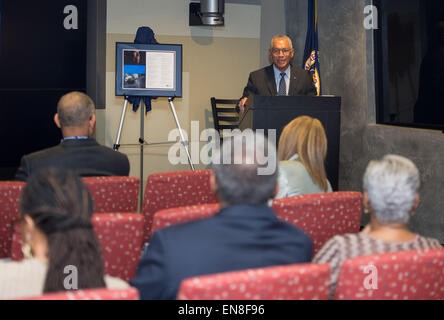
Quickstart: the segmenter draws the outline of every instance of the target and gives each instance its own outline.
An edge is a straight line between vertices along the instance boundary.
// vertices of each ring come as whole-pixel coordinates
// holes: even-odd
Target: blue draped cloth
[[[134,42],[134,43],[139,44],[159,44],[155,38],[154,33],[150,27],[143,26],[138,28]],[[135,112],[137,111],[142,99],[145,106],[145,111],[146,113],[152,109],[151,104],[151,100],[158,97],[141,97],[133,96],[128,98],[128,100],[133,106],[133,111]]]

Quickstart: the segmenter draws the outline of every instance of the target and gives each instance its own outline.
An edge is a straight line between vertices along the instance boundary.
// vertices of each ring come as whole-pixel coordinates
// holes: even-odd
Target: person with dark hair
[[[91,222],[93,210],[93,202],[88,190],[81,180],[72,171],[60,168],[42,169],[30,177],[23,191],[20,202],[20,210],[21,232],[24,243],[23,248],[25,259],[20,262],[0,262],[0,299],[6,299],[35,296],[47,293],[56,292],[74,289],[84,289],[105,287],[120,288],[125,288],[129,285],[122,280],[104,276],[101,248],[93,229]]]
[[[246,87],[244,89],[243,94],[239,102],[240,113],[244,112],[247,102],[253,95],[270,96],[295,96],[300,95],[315,96],[317,91],[313,81],[313,77],[310,72],[297,67],[291,66],[290,63],[294,55],[294,51],[291,40],[288,36],[282,35],[277,35],[272,38],[269,51],[269,58],[272,64],[268,66],[250,73]]]
[[[214,173],[210,181],[213,190],[218,196],[222,208],[214,217],[172,226],[155,232],[148,247],[141,260],[136,276],[130,283],[139,290],[141,299],[175,299],[182,280],[193,276],[269,266],[309,262],[312,255],[312,242],[306,234],[296,227],[277,218],[275,213],[266,203],[275,195],[277,188],[277,168],[275,147],[263,135],[247,130],[224,140],[221,150],[214,153],[213,160]]]
[[[25,181],[33,173],[43,168],[56,167],[61,167],[73,170],[80,176],[129,176],[129,162],[127,156],[104,146],[98,144],[96,140],[92,138],[95,128],[96,120],[94,103],[90,97],[83,93],[79,92],[70,92],[62,97],[59,101],[57,107],[57,112],[54,117],[54,122],[61,130],[63,137],[62,141],[59,145],[26,155],[22,157],[20,165],[15,176],[15,180]]]

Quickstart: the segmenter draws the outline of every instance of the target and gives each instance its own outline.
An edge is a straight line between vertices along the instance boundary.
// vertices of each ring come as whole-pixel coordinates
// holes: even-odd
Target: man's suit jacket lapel
[[[270,65],[265,69],[266,73],[266,77],[267,81],[266,81],[270,96],[275,96],[277,95],[277,91],[274,73],[273,65]]]
[[[267,82],[266,80],[267,86],[268,91],[269,89],[269,94],[272,96],[277,96],[277,90],[274,72],[273,65],[270,65],[265,69]],[[290,85],[288,93],[289,97],[290,96],[296,95],[299,89],[298,85],[300,80],[297,75],[298,71],[297,67],[291,66],[290,71]]]
[[[290,80],[289,95],[295,95],[295,92],[297,92],[297,85],[298,81],[296,73],[297,69],[296,67],[292,66],[290,70]]]

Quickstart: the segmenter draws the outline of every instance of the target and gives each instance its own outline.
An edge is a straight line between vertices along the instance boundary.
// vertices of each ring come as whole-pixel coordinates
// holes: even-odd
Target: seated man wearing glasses
[[[244,89],[243,95],[239,102],[240,112],[243,113],[245,109],[245,104],[251,95],[273,96],[282,95],[294,96],[299,95],[305,95],[312,96],[316,95],[316,90],[311,73],[300,68],[290,66],[290,62],[294,55],[294,51],[291,40],[288,36],[276,35],[271,39],[271,46],[269,50],[269,57],[274,64],[250,73],[247,85]]]

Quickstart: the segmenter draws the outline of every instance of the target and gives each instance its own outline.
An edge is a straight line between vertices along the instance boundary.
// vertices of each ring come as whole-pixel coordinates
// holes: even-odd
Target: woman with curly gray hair
[[[418,192],[420,184],[419,171],[413,162],[404,157],[396,155],[385,155],[382,160],[371,161],[367,167],[363,180],[363,201],[365,213],[370,214],[370,223],[359,233],[336,236],[329,240],[314,257],[313,262],[318,263],[329,263],[332,268],[331,296],[333,296],[340,267],[345,260],[353,257],[399,251],[435,248],[442,247],[437,239],[423,237],[410,231],[407,225],[410,218],[414,213],[419,203],[419,196]]]

